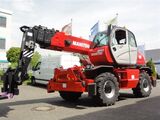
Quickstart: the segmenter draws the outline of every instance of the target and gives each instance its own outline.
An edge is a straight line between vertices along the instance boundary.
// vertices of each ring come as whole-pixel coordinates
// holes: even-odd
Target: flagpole
[[[117,23],[116,24],[118,25],[118,13],[116,13],[116,21]]]
[[[73,19],[71,17],[71,36],[72,34],[72,29],[73,31],[72,27]]]

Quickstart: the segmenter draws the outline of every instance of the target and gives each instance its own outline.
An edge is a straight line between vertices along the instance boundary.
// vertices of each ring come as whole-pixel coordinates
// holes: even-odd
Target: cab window
[[[136,40],[135,41],[135,36],[133,35],[134,34],[129,31],[128,32],[128,39],[129,45],[133,47],[137,47]]]
[[[106,33],[98,33],[95,37],[93,41],[94,42],[96,46],[103,46],[108,44],[108,37]]]
[[[126,36],[126,31],[122,30],[116,30],[112,38],[112,45],[123,45],[127,43]]]
[[[41,65],[41,62],[38,62],[36,66],[35,65],[34,70],[39,70]]]

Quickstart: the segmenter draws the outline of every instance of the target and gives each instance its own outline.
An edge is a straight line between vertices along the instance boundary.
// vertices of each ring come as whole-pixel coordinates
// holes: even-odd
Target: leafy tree
[[[41,55],[36,51],[33,56],[30,64],[31,64],[31,67],[35,67],[35,66],[39,61],[41,57]]]
[[[20,53],[20,48],[18,47],[11,47],[7,52],[7,60],[11,63],[10,67],[13,68],[15,68],[17,65]]]
[[[0,75],[1,77],[4,73],[4,71],[0,69]]]
[[[2,75],[3,77],[4,71],[0,69],[0,82],[1,80]],[[0,83],[1,85],[1,81]]]
[[[19,57],[20,53],[20,48],[18,47],[11,47],[7,52],[7,60],[12,63],[18,62]]]
[[[16,67],[18,63],[20,52],[20,48],[18,47],[14,47],[10,48],[7,52],[7,60],[11,63],[10,67],[12,68],[16,68]],[[33,55],[30,65],[31,65],[31,67],[35,66],[41,57],[41,55],[37,52],[36,51]]]
[[[155,66],[152,59],[150,59],[146,64],[147,66],[151,68],[152,72],[152,77],[156,78],[157,75]]]

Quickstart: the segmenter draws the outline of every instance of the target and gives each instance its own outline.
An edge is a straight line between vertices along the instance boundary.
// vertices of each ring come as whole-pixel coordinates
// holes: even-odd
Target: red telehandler
[[[64,100],[71,101],[75,101],[80,97],[83,92],[88,92],[89,96],[93,97],[99,104],[111,105],[115,104],[115,103],[118,98],[120,89],[132,89],[135,96],[140,97],[146,97],[150,95],[152,87],[156,87],[156,81],[151,76],[152,72],[150,68],[146,67],[144,56],[137,50],[137,45],[135,37],[133,33],[125,28],[116,26],[109,25],[107,31],[99,32],[92,41],[87,40],[69,35],[54,29],[49,29],[45,27],[39,26],[30,27],[24,26],[20,28],[23,33],[21,48],[21,52],[17,68],[13,69],[9,68],[6,72],[3,77],[4,83],[2,91],[1,97],[6,96],[10,97],[19,94],[18,85],[21,85],[24,80],[28,78],[27,69],[34,51],[36,44],[39,44],[40,48],[53,50],[60,51],[65,51],[70,52],[77,53],[88,56],[88,59],[81,59],[82,66],[76,66],[67,69],[63,69],[63,67],[55,69],[53,78],[49,82],[47,87],[48,93],[56,91],[59,91],[60,95]]]

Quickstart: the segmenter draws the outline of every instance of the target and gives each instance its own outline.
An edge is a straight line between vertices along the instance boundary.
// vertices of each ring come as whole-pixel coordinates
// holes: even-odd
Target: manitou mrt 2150
[[[152,79],[151,74],[152,72],[150,68],[146,67],[144,57],[141,53],[137,51],[137,45],[135,37],[133,33],[125,28],[110,25],[106,31],[97,33],[93,41],[91,41],[65,34],[64,32],[59,32],[58,30],[50,29],[40,26],[29,27],[25,26],[21,26],[21,31],[24,33],[23,36],[21,48],[21,52],[17,68],[15,69],[8,69],[3,77],[4,81],[4,85],[2,89],[3,94],[1,95],[3,96],[7,94],[10,98],[12,94],[18,94],[18,85],[22,84],[22,81],[27,78],[27,68],[29,64],[35,48],[36,42],[41,48],[59,51],[65,51],[69,52],[78,53],[89,57],[82,57],[81,61],[83,66],[75,66],[71,68],[67,69],[63,69],[63,67],[55,69],[53,78],[49,81],[47,89],[49,93],[55,91],[59,91],[61,97],[66,100],[71,101],[75,101],[80,97],[83,92],[88,92],[89,96],[91,96],[97,101],[101,104],[111,105],[115,103],[118,98],[119,94],[119,89],[132,89],[135,96],[142,97],[146,97],[150,95],[152,86],[156,87],[156,80]]]

